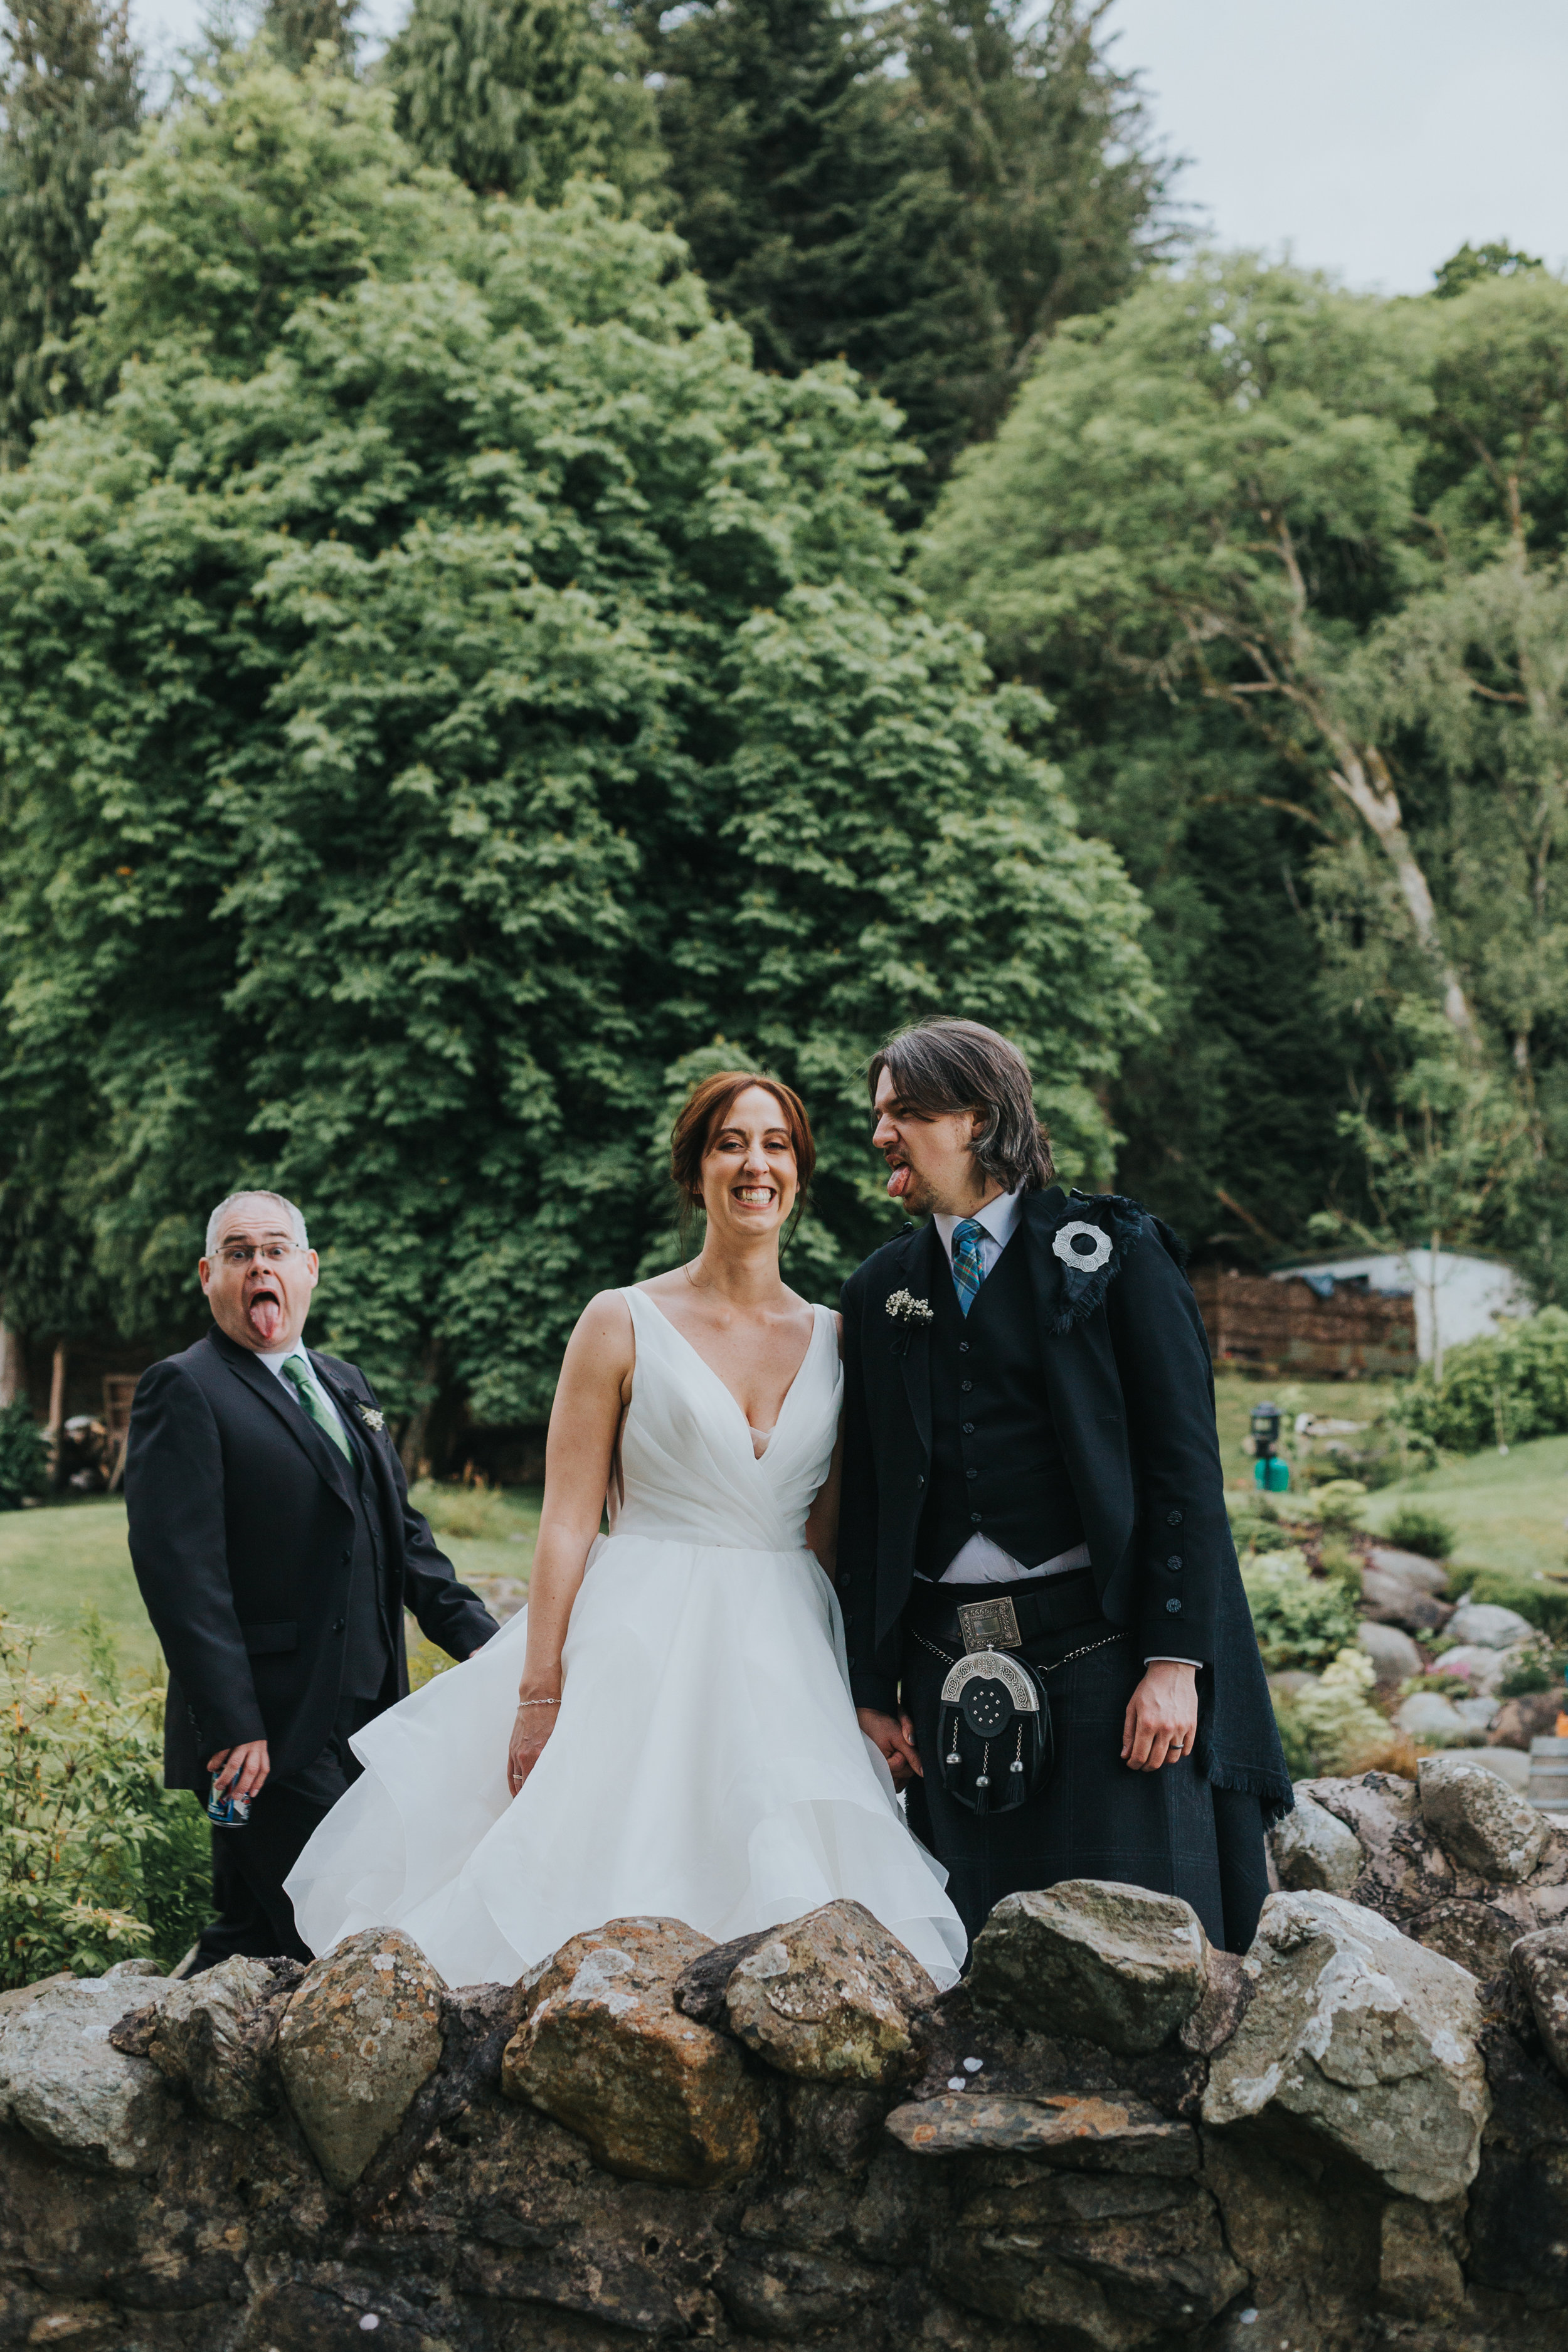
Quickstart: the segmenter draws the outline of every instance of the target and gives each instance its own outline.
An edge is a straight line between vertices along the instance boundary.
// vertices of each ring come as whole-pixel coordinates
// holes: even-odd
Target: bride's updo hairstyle
[[[758,1071],[725,1071],[713,1074],[695,1084],[671,1130],[670,1173],[680,1195],[680,1224],[683,1240],[688,1236],[693,1213],[702,1202],[701,1165],[738,1096],[754,1086],[769,1093],[779,1102],[795,1164],[798,1189],[790,1226],[792,1235],[803,1211],[816,1162],[816,1147],[805,1108],[796,1092],[772,1075]]]

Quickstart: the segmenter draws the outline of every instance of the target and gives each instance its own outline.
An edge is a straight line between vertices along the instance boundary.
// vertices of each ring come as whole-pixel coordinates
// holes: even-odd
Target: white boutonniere
[[[379,1409],[360,1402],[358,1408],[361,1417],[367,1428],[375,1433],[380,1433],[384,1428],[384,1416]]]
[[[933,1311],[926,1298],[914,1297],[907,1289],[900,1289],[889,1295],[885,1303],[885,1311],[894,1326],[893,1352],[900,1357],[906,1357],[913,1332],[930,1326],[934,1320]]]
[[[1086,1221],[1075,1220],[1064,1223],[1057,1230],[1052,1242],[1053,1252],[1063,1264],[1079,1273],[1091,1274],[1106,1264],[1112,1254],[1112,1244],[1109,1235],[1100,1227]]]

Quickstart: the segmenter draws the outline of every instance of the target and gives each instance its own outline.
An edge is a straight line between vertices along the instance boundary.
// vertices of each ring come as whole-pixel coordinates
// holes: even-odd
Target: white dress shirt
[[[285,1375],[282,1368],[286,1361],[297,1357],[304,1369],[310,1389],[342,1428],[342,1419],[333,1401],[317,1376],[301,1342],[297,1342],[292,1348],[280,1351],[256,1351],[258,1360],[275,1376],[285,1390],[303,1408],[296,1384]]]
[[[1068,1573],[1091,1565],[1089,1549],[1084,1542],[1034,1566],[1023,1565],[988,1538],[976,1533],[966,1541],[939,1580],[940,1583],[973,1585],[1036,1580]],[[973,1221],[982,1227],[980,1252],[983,1279],[988,1277],[1015,1232],[1020,1213],[1022,1193],[1016,1192],[998,1196],[973,1213]],[[960,1216],[937,1213],[932,1218],[957,1291],[957,1276],[953,1262],[953,1238]],[[1166,1662],[1196,1664],[1194,1661],[1162,1657],[1144,1660],[1145,1664]]]

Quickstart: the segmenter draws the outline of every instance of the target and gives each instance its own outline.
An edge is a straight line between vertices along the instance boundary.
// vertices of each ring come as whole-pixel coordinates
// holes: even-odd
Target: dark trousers
[[[910,1790],[908,1815],[911,1828],[949,1871],[948,1893],[973,1939],[1003,1896],[1078,1877],[1134,1885],[1181,1897],[1192,1905],[1213,1943],[1226,1946],[1226,1920],[1213,1792],[1191,1757],[1154,1772],[1136,1771],[1120,1760],[1126,1706],[1145,1668],[1136,1643],[1096,1613],[1024,1641],[1019,1653],[1041,1675],[1052,1712],[1056,1754],[1048,1780],[1034,1798],[1015,1810],[979,1816],[945,1793],[940,1778],[940,1689],[950,1667],[920,1635],[954,1662],[963,1647],[955,1633],[940,1639],[953,1605],[954,1588],[917,1589],[906,1622],[902,1699],[912,1719],[925,1777]],[[1095,1601],[1091,1578],[1079,1572],[1060,1580],[1058,1613]],[[1027,1584],[985,1589],[963,1599],[1031,1591]],[[1256,1801],[1248,1800],[1256,1818],[1259,1866],[1263,1837]]]
[[[214,1904],[219,1916],[201,1934],[191,1972],[195,1975],[235,1955],[264,1958],[285,1957],[309,1962],[313,1957],[299,1935],[283,1885],[312,1832],[362,1770],[347,1744],[353,1734],[381,1711],[381,1700],[345,1700],[331,1738],[316,1759],[284,1783],[269,1780],[253,1801],[249,1821],[240,1828],[212,1827]]]

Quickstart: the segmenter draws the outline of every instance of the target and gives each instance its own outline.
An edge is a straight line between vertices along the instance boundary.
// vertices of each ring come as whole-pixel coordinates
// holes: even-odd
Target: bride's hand
[[[533,1769],[554,1726],[557,1710],[553,1705],[520,1705],[515,1716],[509,1749],[507,1769],[509,1790],[514,1799]]]

